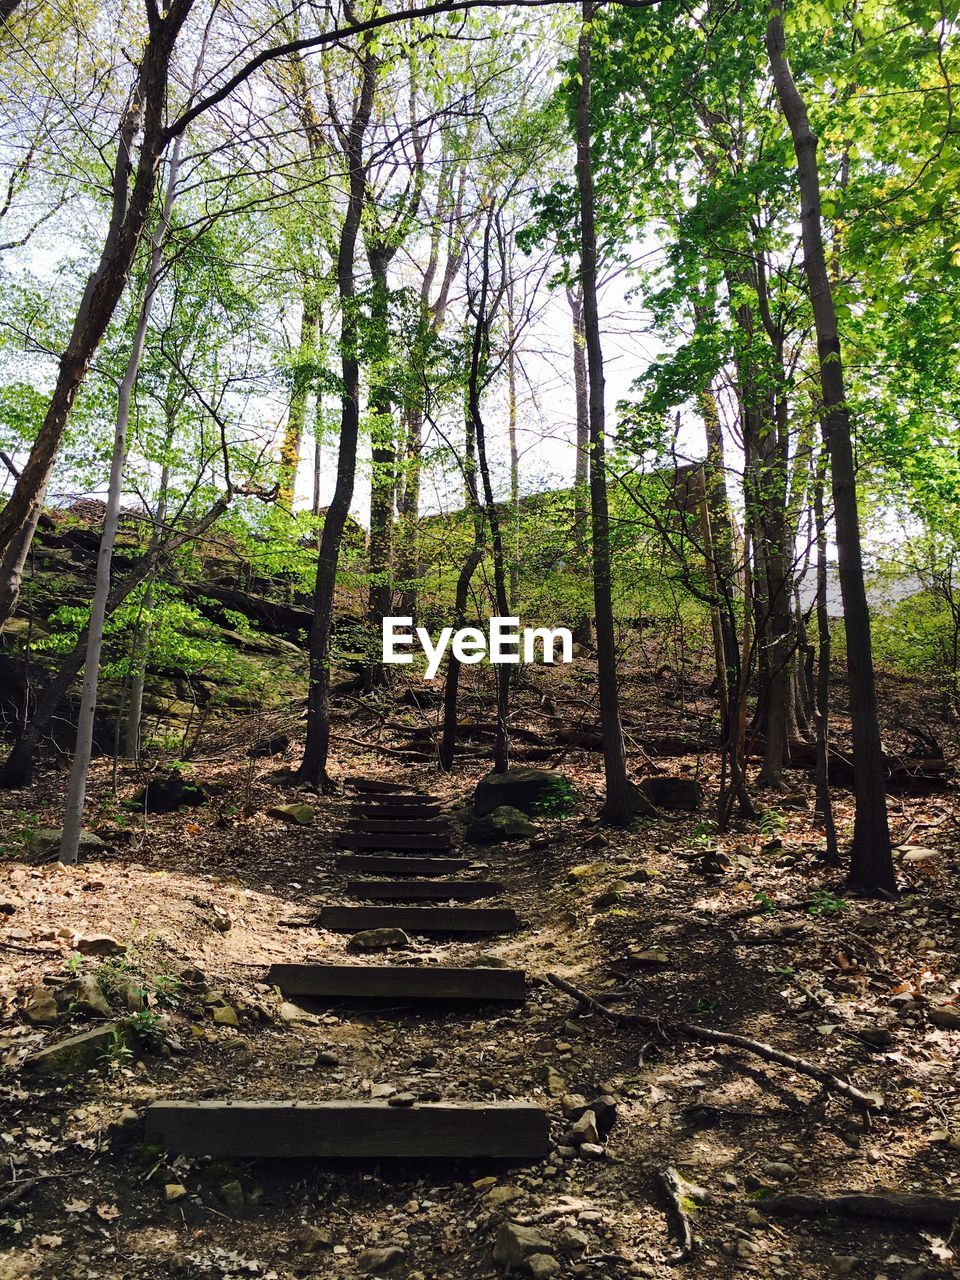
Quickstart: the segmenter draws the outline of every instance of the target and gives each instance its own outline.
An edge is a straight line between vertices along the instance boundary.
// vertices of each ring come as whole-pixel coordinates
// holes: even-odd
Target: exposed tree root
[[[765,1061],[779,1065],[817,1080],[826,1091],[839,1094],[855,1105],[863,1114],[865,1124],[869,1124],[869,1113],[883,1105],[880,1094],[864,1092],[832,1072],[810,1061],[785,1052],[765,1043],[747,1037],[681,1021],[667,1022],[660,1018],[632,1012],[617,1013],[555,974],[547,973],[547,980],[582,1005],[613,1022],[626,1025],[637,1025],[654,1029],[665,1038],[693,1040],[730,1046],[751,1054]]]
[[[689,1195],[682,1179],[673,1167],[656,1171],[656,1180],[668,1201],[676,1222],[679,1245],[678,1252],[669,1260],[674,1264],[683,1263],[691,1257],[694,1249],[694,1235],[691,1220],[684,1206],[684,1201]]]
[[[931,1194],[886,1192],[882,1193],[842,1192],[831,1195],[793,1193],[764,1198],[759,1204],[765,1213],[776,1215],[800,1215],[807,1216],[834,1215],[888,1219],[909,1223],[949,1224],[960,1219],[960,1197],[943,1197]]]

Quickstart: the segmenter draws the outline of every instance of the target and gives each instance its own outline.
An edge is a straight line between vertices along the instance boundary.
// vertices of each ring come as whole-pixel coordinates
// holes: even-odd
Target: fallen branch
[[[878,1193],[843,1192],[832,1195],[794,1193],[764,1198],[759,1204],[764,1212],[775,1215],[799,1215],[808,1216],[833,1215],[887,1219],[910,1223],[949,1224],[960,1219],[960,1198],[918,1193]]]
[[[669,1204],[677,1224],[680,1248],[670,1261],[673,1265],[685,1262],[691,1257],[694,1247],[694,1236],[691,1220],[684,1206],[684,1199],[688,1198],[683,1180],[673,1167],[656,1171],[656,1179]]]
[[[730,1046],[817,1080],[827,1091],[839,1094],[859,1108],[868,1124],[869,1113],[883,1105],[879,1094],[864,1092],[832,1072],[814,1063],[751,1038],[681,1021],[669,1023],[658,1017],[636,1013],[617,1013],[555,974],[547,973],[547,980],[582,1005],[613,1022],[652,1028],[664,1037],[685,1039]]]

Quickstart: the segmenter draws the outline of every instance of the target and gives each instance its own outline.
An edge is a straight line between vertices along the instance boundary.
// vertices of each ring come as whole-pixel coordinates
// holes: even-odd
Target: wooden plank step
[[[407,854],[393,857],[385,855],[358,855],[344,854],[337,859],[336,866],[340,870],[356,874],[438,876],[459,874],[470,869],[473,864],[469,859],[453,857],[449,858],[421,858]]]
[[[321,928],[343,932],[350,932],[389,927],[395,927],[414,933],[494,933],[511,932],[517,929],[520,923],[515,911],[507,908],[447,907],[405,907],[389,906],[377,907],[327,906],[320,909],[319,924]]]
[[[505,891],[501,883],[478,880],[411,880],[388,880],[350,881],[346,887],[346,894],[364,900],[390,900],[407,901],[422,900],[445,901],[451,900],[470,901],[499,896]]]
[[[206,1101],[155,1101],[145,1112],[145,1141],[169,1152],[227,1158],[475,1159],[496,1158],[530,1161],[545,1159],[550,1150],[547,1115],[543,1109],[524,1103],[437,1103],[395,1108],[379,1101],[305,1103],[285,1101]]]
[[[460,1000],[523,1003],[525,999],[525,975],[522,970],[491,968],[462,968],[431,966],[342,965],[281,964],[270,966],[266,981],[280,988],[284,995],[334,999],[440,1000],[445,1001]]]
[[[344,783],[358,791],[380,794],[391,794],[406,793],[408,785],[401,783],[395,783],[377,779],[369,779],[361,777],[353,776],[344,778]]]
[[[444,816],[438,804],[418,804],[400,805],[388,804],[374,805],[359,803],[352,803],[348,812],[351,818],[389,819],[394,818],[406,821],[421,818],[438,818]]]
[[[417,851],[448,850],[453,846],[449,834],[370,834],[349,832],[338,834],[335,840],[337,847],[353,849],[409,849]]]
[[[435,806],[440,803],[433,797],[426,794],[414,793],[369,794],[363,793],[353,798],[350,803],[361,805],[366,808],[401,807],[405,808],[413,806]]]
[[[375,834],[384,833],[409,834],[442,834],[450,831],[449,822],[445,819],[419,819],[407,820],[390,818],[386,819],[364,817],[348,820],[344,828],[345,831]]]

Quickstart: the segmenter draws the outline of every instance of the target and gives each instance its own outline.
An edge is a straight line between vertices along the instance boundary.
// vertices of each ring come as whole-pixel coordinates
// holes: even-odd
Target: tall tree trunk
[[[572,321],[572,351],[574,376],[576,421],[574,499],[574,541],[575,571],[580,573],[588,558],[586,533],[589,517],[590,420],[586,355],[586,342],[584,333],[582,285],[567,286],[566,293]],[[589,612],[576,619],[573,631],[575,641],[588,648],[593,647],[593,633]]]
[[[405,415],[406,434],[401,492],[398,502],[397,576],[400,593],[400,614],[417,620],[419,601],[418,585],[421,574],[419,539],[420,475],[420,457],[422,445],[423,411],[419,405],[409,405]]]
[[[815,819],[823,823],[826,840],[826,861],[833,866],[840,866],[837,836],[829,784],[828,750],[829,746],[829,696],[831,645],[830,625],[827,603],[827,541],[824,508],[824,469],[827,461],[825,457],[822,464],[817,467],[814,482],[814,509],[816,533],[816,612],[818,638],[814,717],[814,724],[817,752]]]
[[[394,507],[396,484],[396,446],[389,364],[390,354],[388,268],[395,251],[389,246],[368,243],[367,254],[372,276],[371,326],[376,353],[370,376],[369,406],[372,422],[369,564],[369,582],[367,611],[373,642],[379,645],[383,618],[391,614],[393,594],[392,574],[393,558]],[[387,682],[383,662],[371,658],[364,675],[365,687],[369,690]]]
[[[330,649],[336,579],[341,541],[354,491],[360,416],[360,373],[358,349],[359,330],[356,295],[355,258],[367,181],[364,142],[372,111],[378,61],[366,44],[360,57],[361,82],[346,141],[345,154],[349,175],[349,196],[340,237],[337,268],[337,277],[341,308],[341,363],[342,385],[341,416],[335,493],[325,515],[319,550],[310,639],[308,711],[305,751],[298,775],[319,789],[330,790],[331,782],[327,770],[330,728],[329,715]]]
[[[855,824],[849,884],[863,893],[896,893],[886,802],[883,753],[878,719],[870,619],[864,580],[851,423],[845,392],[842,354],[833,295],[826,260],[821,215],[817,141],[787,59],[781,0],[773,0],[766,32],[766,46],[778,98],[793,139],[796,153],[804,263],[816,330],[823,417],[830,457],[839,575],[843,603],[854,758]]]
[[[319,337],[319,317],[317,309],[305,288],[303,302],[296,364],[293,373],[291,397],[281,451],[279,472],[278,499],[282,508],[289,512],[293,511],[297,476],[311,390],[315,377],[314,369]]]
[[[169,65],[177,37],[194,0],[173,0],[161,17],[158,7],[147,5],[149,36],[144,48],[132,101],[122,120],[112,184],[112,213],[99,264],[87,282],[66,349],[61,357],[54,392],[29,457],[0,516],[0,630],[15,611],[24,566],[69,416],[92,360],[122,294],[149,217],[158,167],[166,143],[165,110]],[[134,142],[143,129],[132,191],[130,187]],[[16,544],[18,554],[9,554]]]
[[[599,697],[606,791],[604,813],[611,823],[625,825],[631,820],[632,809],[620,712],[613,606],[608,511],[605,466],[605,419],[603,359],[598,304],[597,245],[591,139],[591,24],[596,5],[590,0],[582,0],[578,55],[579,82],[576,113],[577,171],[579,202],[581,276],[589,390],[589,426],[593,585],[597,635]]]
[[[83,690],[79,713],[74,756],[68,788],[59,858],[65,865],[75,865],[78,858],[97,704],[100,660],[107,604],[110,592],[112,554],[119,523],[130,408],[142,357],[163,259],[163,248],[169,228],[179,171],[183,135],[176,139],[171,156],[161,218],[154,238],[148,263],[146,284],[127,365],[119,389],[113,449],[103,530],[98,555],[95,590],[87,632]]]
[[[517,431],[518,411],[516,373],[516,333],[514,315],[514,287],[512,277],[507,286],[507,338],[508,342],[507,359],[508,393],[508,439],[510,462],[510,493],[511,517],[513,525],[512,548],[509,569],[509,607],[516,613],[519,601],[519,554],[520,520],[519,459]]]

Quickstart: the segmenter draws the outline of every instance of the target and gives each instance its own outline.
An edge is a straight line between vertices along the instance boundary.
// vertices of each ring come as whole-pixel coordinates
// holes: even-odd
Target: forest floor
[[[810,774],[790,771],[788,797],[764,796],[768,816],[716,838],[697,813],[640,821],[624,832],[597,824],[600,755],[570,748],[559,766],[578,788],[577,813],[540,822],[541,838],[477,850],[525,921],[520,933],[475,943],[414,942],[409,958],[469,964],[490,953],[527,970],[532,985],[525,1009],[474,1012],[292,1010],[263,980],[270,962],[346,959],[346,937],[314,928],[315,906],[343,898],[331,840],[347,806],[343,796],[320,797],[312,827],[291,827],[265,811],[294,797],[269,779],[277,761],[258,761],[254,772],[235,750],[194,765],[195,776],[224,785],[211,803],[144,822],[117,809],[106,763],[96,766],[88,822],[110,846],[75,868],[29,865],[18,846],[24,830],[57,822],[65,775],[47,769],[31,790],[0,796],[0,909],[8,922],[0,942],[0,1165],[0,1280],[359,1277],[369,1247],[399,1246],[399,1280],[483,1280],[503,1274],[490,1252],[497,1227],[507,1221],[536,1225],[566,1276],[934,1277],[955,1274],[960,1245],[943,1225],[765,1214],[763,1201],[776,1189],[822,1193],[883,1188],[960,1196],[960,1031],[946,1025],[960,1010],[957,940],[960,812],[955,789],[890,802],[903,894],[893,902],[843,900],[840,876],[817,861]],[[618,1116],[601,1160],[558,1154],[533,1167],[356,1167],[173,1160],[144,1147],[137,1116],[153,1098],[362,1098],[394,1088],[469,1100],[529,1099],[548,1107],[558,1144],[565,1133],[563,1094],[616,1094]],[[27,1054],[89,1024],[79,1014],[34,1027],[23,1017],[32,992],[94,974],[118,1013],[147,988],[166,1048],[137,1058],[116,1045],[93,1071],[43,1078],[22,1068]],[[814,1080],[727,1048],[670,1040],[590,1012],[544,980],[552,972],[624,1012],[632,1009],[748,1035],[825,1066],[884,1098],[869,1128],[842,1098],[821,1096]],[[457,820],[488,765],[486,748],[467,744],[454,775],[357,748],[339,749],[334,770],[405,781],[439,796]],[[656,1176],[669,1166],[703,1191],[685,1199],[697,1238],[691,1260],[674,1266],[675,1225]],[[649,682],[632,690],[627,711],[680,728],[710,714],[703,691],[680,710]],[[897,688],[884,699],[890,726],[918,720],[923,691]],[[711,795],[713,758],[657,759],[660,771],[696,770]],[[127,950],[106,959],[79,954],[94,936],[111,936]],[[848,829],[852,797],[837,789],[838,827]],[[730,869],[711,873],[706,846],[726,852]],[[616,881],[626,881],[612,906],[595,905]],[[362,714],[352,710],[349,734],[363,738]],[[121,775],[121,799],[133,793],[138,780]]]

